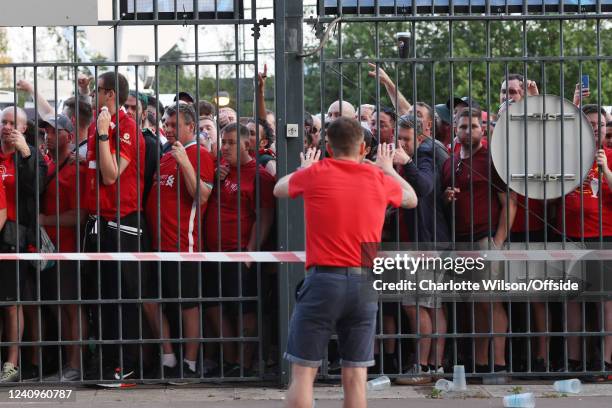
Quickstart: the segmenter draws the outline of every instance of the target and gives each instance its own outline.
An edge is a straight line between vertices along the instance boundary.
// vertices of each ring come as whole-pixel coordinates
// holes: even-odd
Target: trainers
[[[69,367],[64,367],[61,372],[61,378],[60,376],[60,372],[44,377],[42,381],[45,382],[63,382],[80,381],[81,377],[81,370]]]
[[[612,363],[605,362],[604,368],[605,374],[601,375],[596,375],[582,377],[585,382],[601,383],[605,383],[612,382]]]
[[[218,366],[217,362],[210,360],[205,359],[203,362],[202,371],[204,377],[211,377],[216,371],[218,374]]]
[[[136,385],[135,383],[126,383],[122,381],[130,378],[135,374],[134,370],[124,367],[123,371],[123,375],[121,375],[121,368],[117,367],[118,368],[110,368],[105,370],[104,377],[105,380],[114,380],[111,382],[99,383],[98,386],[106,388],[125,388],[132,387]]]
[[[439,379],[444,377],[445,372],[443,366],[440,366],[436,369],[433,365],[429,365],[429,372],[432,377],[432,381],[436,381]]]
[[[22,362],[21,370],[21,378],[22,382],[38,382],[40,378],[39,374],[39,370],[38,366],[30,363]]]
[[[19,381],[19,368],[14,366],[11,362],[5,362],[3,366],[2,372],[0,374],[0,383],[16,382]]]
[[[193,371],[186,362],[183,362],[182,369],[182,377],[178,363],[173,369],[174,371],[171,378],[168,382],[168,384],[173,385],[183,385],[197,382],[200,378],[200,374],[197,370]]]
[[[421,385],[428,384],[432,382],[432,378],[428,368],[424,370],[419,364],[414,364],[411,368],[405,371],[401,377],[396,378],[395,383],[399,385]]]

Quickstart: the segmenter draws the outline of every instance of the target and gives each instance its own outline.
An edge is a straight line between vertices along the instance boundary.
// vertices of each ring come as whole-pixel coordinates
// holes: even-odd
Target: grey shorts
[[[377,296],[367,275],[353,273],[350,268],[313,267],[308,271],[305,279],[297,294],[297,302],[290,321],[287,351],[283,357],[292,363],[309,367],[319,367],[324,356],[331,335],[336,331],[339,341],[339,352],[343,367],[366,367],[374,365],[373,353],[377,306]]]
[[[422,291],[418,290],[416,291],[406,291],[401,302],[403,306],[417,306],[431,308],[440,308],[442,305],[442,297],[434,291]],[[411,280],[418,282],[420,279],[426,279],[440,283],[444,281],[445,274],[443,270],[425,270],[421,271],[417,271]],[[410,276],[405,278],[410,279]]]

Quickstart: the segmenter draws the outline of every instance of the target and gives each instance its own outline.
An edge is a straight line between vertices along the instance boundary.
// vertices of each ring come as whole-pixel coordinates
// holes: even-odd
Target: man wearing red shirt
[[[148,236],[145,218],[141,217],[144,168],[145,143],[142,134],[137,128],[136,123],[119,107],[125,103],[129,90],[127,80],[123,75],[113,72],[107,72],[98,77],[96,90],[98,111],[97,122],[91,125],[87,154],[86,206],[90,215],[86,230],[87,235],[86,250],[108,252],[136,252],[148,250]],[[147,297],[151,291],[152,278],[149,264],[133,262],[101,262],[99,272],[96,263],[92,263],[93,270],[90,277],[97,283],[100,278],[102,299],[119,299],[119,288],[122,298],[137,298],[139,294],[138,279],[142,281],[142,296]],[[124,348],[124,361],[119,361],[118,345],[103,346],[104,379],[123,379],[134,374],[138,358],[138,347],[134,345],[119,346]],[[102,332],[105,340],[117,338],[119,332],[117,303],[106,303],[101,306]],[[138,338],[138,311],[136,305],[129,303],[121,305],[123,328],[122,339]],[[151,321],[156,317],[146,314],[147,319]],[[121,270],[121,286],[117,281]],[[93,297],[98,297],[97,290]],[[145,314],[150,309],[145,307]]]
[[[583,184],[564,197],[564,215],[563,208],[559,203],[557,214],[557,229],[563,232],[563,220],[565,220],[565,236],[572,241],[583,241],[588,244],[594,249],[598,249],[600,240],[606,243],[612,242],[612,149],[605,147],[606,121],[606,114],[604,109],[592,104],[583,105],[582,111],[587,117],[593,129],[596,144],[598,148],[592,168],[584,179]],[[586,271],[589,282],[595,285],[590,290],[612,291],[610,262],[586,262]],[[568,367],[570,371],[582,371],[582,354],[581,349],[582,339],[578,336],[569,336],[568,341]],[[579,302],[568,302],[568,331],[582,331],[581,305]],[[604,343],[603,358],[606,365],[600,368],[605,371],[612,371],[612,336],[606,336]],[[612,301],[607,299],[604,303],[604,331],[612,331]],[[601,377],[596,377],[595,380],[612,380],[612,374]],[[600,317],[593,316],[593,322],[600,322]],[[603,271],[604,288],[601,285],[601,271]],[[599,312],[601,306],[597,305],[595,309]],[[600,213],[599,208],[600,198],[602,207]],[[600,235],[600,220],[602,230]]]
[[[544,211],[546,203],[542,200],[527,198],[522,195],[517,195],[517,206],[516,215],[512,226],[509,241],[514,242],[543,242],[546,222],[544,218]],[[527,96],[534,96],[539,94],[536,81],[528,80],[526,84],[523,76],[519,74],[509,74],[506,82],[506,76],[502,78],[499,95],[500,113],[507,109],[510,103],[522,103],[527,90]],[[535,355],[532,362],[532,371],[543,372],[547,370],[547,364],[548,336],[539,336],[528,340],[535,343]],[[547,315],[545,303],[534,301],[530,303],[533,314],[532,320],[535,332],[545,332],[547,328]],[[516,135],[515,141],[521,143],[525,141],[522,135]],[[513,319],[522,318],[521,313],[515,313]],[[507,126],[504,122],[498,126]],[[529,144],[529,134],[526,140]]]
[[[7,219],[1,239],[0,252],[26,252],[28,244],[37,244],[28,241],[26,232],[37,229],[36,196],[44,191],[44,181],[47,171],[47,167],[38,149],[28,144],[23,134],[27,127],[27,116],[23,109],[10,106],[0,112],[0,135],[1,141],[0,170],[6,194]],[[28,262],[20,261],[18,270],[16,261],[3,261],[0,270],[0,301],[14,302],[21,296],[22,300],[32,294],[24,291],[24,287],[36,288]],[[4,306],[5,317],[5,340],[13,342],[21,341],[24,326],[32,322],[31,318],[24,320],[24,308],[16,305]],[[20,370],[18,366],[19,348],[16,344],[7,347],[8,352],[0,374],[0,383],[18,381],[20,377]],[[20,231],[18,243],[16,231]],[[29,307],[32,313],[36,307]],[[37,330],[32,333],[33,337]]]
[[[461,145],[461,150],[446,161],[443,167],[442,183],[446,188],[446,199],[448,203],[455,203],[455,223],[456,241],[474,243],[475,249],[500,249],[506,240],[516,212],[516,200],[514,192],[507,196],[506,187],[490,162],[487,148],[481,144],[483,133],[481,123],[481,111],[469,108],[458,112],[455,118],[457,137]],[[493,333],[505,333],[508,325],[507,316],[503,303],[499,302],[475,302],[476,332],[486,333],[491,331],[489,327],[491,304],[493,311]],[[489,337],[477,337],[476,341],[476,353],[475,360],[477,372],[489,372]],[[505,372],[505,337],[494,337],[494,372]],[[494,261],[488,270],[474,271],[473,278],[474,282],[491,279],[503,279],[503,270]],[[501,376],[494,381],[503,381]]]
[[[84,210],[78,210],[79,202],[83,202],[85,189],[85,166],[71,160],[72,146],[74,129],[71,121],[66,115],[58,115],[57,118],[49,118],[43,124],[47,134],[47,144],[50,156],[53,161],[48,170],[47,185],[41,208],[40,225],[44,226],[50,238],[59,252],[77,252],[80,228],[87,215]],[[52,268],[41,275],[41,285],[43,300],[75,300],[79,298],[80,288],[77,287],[79,268],[76,261],[58,261]],[[62,339],[76,341],[82,338],[87,338],[86,325],[82,325],[83,332],[79,336],[79,320],[84,312],[79,305],[66,304],[60,306],[62,326]],[[46,378],[45,381],[79,381],[81,377],[79,345],[68,345],[66,349],[65,365],[61,372]],[[58,287],[58,272],[60,286]]]
[[[222,129],[221,140],[222,161],[230,167],[227,176],[215,187],[207,207],[205,225],[205,243],[208,251],[255,251],[260,249],[269,235],[274,216],[275,201],[273,196],[274,178],[250,156],[249,130],[244,126],[233,122]],[[205,290],[207,297],[226,296],[257,296],[257,266],[246,262],[241,264],[224,263],[217,269],[206,271]],[[221,320],[219,305],[207,307],[206,314],[215,334],[219,336],[222,319],[224,324],[224,336],[240,335],[238,314],[241,309],[243,315],[242,324],[245,336],[257,334],[256,302],[242,302],[233,312],[232,317],[224,315]],[[224,354],[228,367],[224,372],[225,376],[238,374],[240,357],[235,344],[224,344]],[[246,344],[244,350],[244,363],[245,377],[250,370],[254,349],[253,344]],[[220,274],[222,278],[222,294],[218,293]],[[238,290],[240,286],[239,276],[242,282],[242,295]],[[259,179],[259,193],[255,190]],[[256,222],[259,217],[259,235]],[[226,327],[231,327],[230,332],[226,332]]]
[[[159,251],[192,252],[201,250],[198,231],[213,184],[214,168],[211,156],[202,145],[198,145],[195,138],[195,130],[198,124],[193,106],[183,101],[166,108],[166,137],[173,148],[160,159],[159,174],[154,177],[151,193],[146,202],[146,218],[151,230],[152,247]],[[163,262],[161,266],[162,280],[162,298],[168,298],[199,298],[199,262]],[[200,378],[196,365],[199,342],[185,343],[184,361],[182,363],[182,376],[170,343],[164,343],[162,360],[163,376],[167,378]],[[200,333],[199,312],[197,303],[181,303],[182,315],[183,338],[198,338]],[[162,328],[154,327],[154,335],[161,334],[163,338],[170,338],[170,331],[168,319],[164,313],[162,317]],[[158,304],[152,303],[145,306],[151,308],[156,316],[160,313]],[[159,188],[159,202],[157,195]]]
[[[286,400],[289,407],[312,407],[313,383],[332,332],[335,328],[339,337],[345,406],[366,407],[366,389],[367,367],[374,365],[373,352],[377,305],[375,292],[368,278],[367,268],[363,268],[361,243],[380,243],[386,208],[389,204],[396,207],[414,208],[417,204],[416,194],[410,185],[394,171],[392,145],[382,144],[377,156],[378,168],[363,162],[366,150],[360,123],[353,119],[342,117],[331,122],[327,131],[329,158],[319,162],[320,151],[309,149],[305,156],[301,153],[302,165],[299,170],[282,178],[274,188],[274,194],[279,198],[303,196],[305,207],[306,243],[306,277],[297,295],[297,302],[291,319],[286,357],[292,364],[292,379]]]

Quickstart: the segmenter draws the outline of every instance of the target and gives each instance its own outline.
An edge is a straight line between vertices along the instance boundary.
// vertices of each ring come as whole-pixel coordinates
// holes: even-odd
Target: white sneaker
[[[19,382],[19,368],[14,366],[11,362],[5,362],[3,366],[2,371],[0,374],[0,383],[15,382]]]

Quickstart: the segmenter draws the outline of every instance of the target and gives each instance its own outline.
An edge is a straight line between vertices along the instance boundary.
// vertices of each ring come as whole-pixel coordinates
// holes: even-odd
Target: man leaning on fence
[[[191,104],[179,101],[166,109],[166,135],[172,147],[160,160],[159,174],[155,176],[152,191],[146,203],[146,218],[151,228],[152,248],[158,251],[194,252],[202,249],[199,244],[199,226],[203,221],[204,211],[213,186],[214,166],[210,155],[203,146],[197,143],[195,130],[198,125],[194,108]],[[199,290],[199,264],[195,262],[161,262],[161,297],[166,298],[197,298],[202,296]],[[168,341],[163,344],[162,371],[157,378],[199,378],[199,373],[196,366],[199,344],[197,341],[184,344],[183,362],[178,362],[172,346]],[[198,302],[180,303],[181,316],[175,320],[182,320],[183,339],[200,337],[200,318]],[[159,326],[160,305],[156,303],[147,303],[144,308],[149,308],[156,317],[152,322],[154,335],[167,339],[171,337],[169,320],[170,308],[165,309]],[[159,187],[159,203],[156,192]]]
[[[87,154],[86,205],[90,215],[86,228],[86,251],[115,252],[135,252],[148,250],[148,236],[145,219],[139,213],[142,209],[145,146],[144,139],[135,122],[121,108],[127,98],[129,90],[126,78],[118,73],[108,72],[98,76],[94,106],[98,107],[97,122],[92,123],[89,134]],[[137,307],[132,303],[120,303],[120,299],[153,296],[151,285],[151,272],[148,263],[104,261],[99,264],[92,263],[89,277],[92,281],[90,297],[116,301],[105,303],[94,311],[100,312],[101,330],[97,337],[106,340],[138,339],[138,326],[132,323],[139,320]],[[126,345],[106,344],[102,353],[103,379],[120,380],[134,375],[138,362],[138,346],[134,344]],[[101,373],[91,373],[98,379]],[[118,350],[123,347],[123,354]]]
[[[288,406],[310,408],[312,404],[313,383],[333,330],[338,332],[342,362],[342,381],[344,389],[344,405],[348,407],[365,407],[367,367],[374,364],[373,356],[374,336],[377,306],[375,293],[362,265],[361,243],[380,243],[386,205],[414,208],[417,203],[416,195],[411,186],[396,173],[393,167],[394,151],[391,146],[384,144],[377,157],[378,168],[362,162],[365,155],[365,145],[360,123],[353,119],[342,117],[332,122],[327,130],[329,158],[319,162],[320,152],[310,148],[302,158],[302,164],[298,171],[281,178],[273,191],[278,198],[303,196],[305,205],[306,231],[306,261],[307,275],[297,295],[297,301],[290,325],[286,357],[292,364],[292,378],[287,397]],[[307,221],[317,219],[316,226]]]

